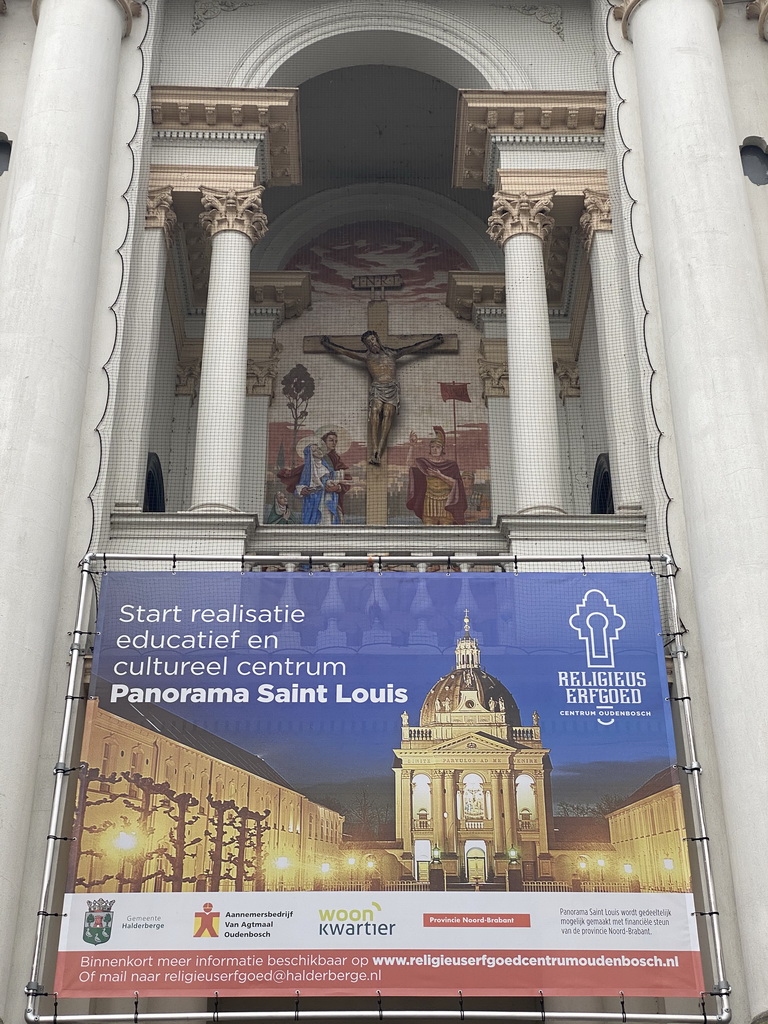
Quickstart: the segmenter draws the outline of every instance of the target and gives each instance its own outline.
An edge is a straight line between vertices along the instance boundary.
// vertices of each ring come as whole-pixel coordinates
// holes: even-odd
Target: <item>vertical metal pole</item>
[[[80,695],[80,662],[84,652],[82,646],[86,623],[87,588],[90,578],[90,564],[92,556],[88,554],[82,562],[78,607],[70,652],[70,666],[57,762],[54,767],[54,784],[40,901],[37,918],[31,974],[26,990],[27,998],[27,1013],[33,1013],[37,999],[42,991],[40,976],[44,938],[47,930],[48,909],[53,881],[62,806],[69,769],[67,759],[70,753],[72,727],[76,719],[74,706]]]
[[[675,685],[678,692],[677,700],[681,708],[681,718],[687,763],[684,767],[690,778],[694,815],[693,825],[698,841],[699,858],[705,890],[706,908],[704,912],[708,918],[715,972],[714,992],[720,999],[723,1014],[729,1014],[729,999],[730,987],[725,977],[724,957],[709,845],[706,829],[701,784],[701,766],[697,758],[693,730],[690,694],[685,660],[687,652],[682,642],[682,624],[680,619],[674,577],[675,564],[668,556],[665,560],[667,586],[672,620],[672,640],[671,651],[675,674]]]

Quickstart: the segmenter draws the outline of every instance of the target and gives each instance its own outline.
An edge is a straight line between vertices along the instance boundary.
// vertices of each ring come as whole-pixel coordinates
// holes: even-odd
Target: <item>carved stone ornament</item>
[[[487,402],[487,398],[505,398],[509,396],[509,384],[508,369],[506,363],[497,363],[489,361],[481,357],[478,361],[478,370],[482,383],[483,397]]]
[[[111,0],[111,2],[116,2],[122,11],[124,16],[124,25],[123,38],[130,34],[133,22],[133,18],[141,15],[142,11],[142,3],[137,0]],[[39,11],[41,0],[32,0],[32,11],[33,19],[37,25],[39,16]]]
[[[575,398],[580,397],[580,379],[578,366],[575,362],[562,360],[557,360],[554,364],[554,372],[560,383],[559,397],[564,403],[567,398]]]
[[[200,222],[207,233],[212,237],[219,232],[233,230],[245,234],[254,244],[266,235],[268,222],[261,205],[261,197],[265,186],[258,186],[254,189],[245,191],[227,190],[214,190],[201,186],[202,203],[206,210],[200,217]]]
[[[543,24],[548,26],[560,39],[564,39],[563,11],[561,6],[552,4],[545,5],[530,3],[514,2],[500,3],[496,2],[490,5],[498,9],[507,10],[520,14],[531,16]]]
[[[171,247],[177,222],[177,218],[173,208],[173,191],[171,186],[148,189],[145,223],[146,229],[162,229],[165,235],[166,247]]]
[[[263,0],[195,0],[192,24],[192,30],[193,34],[201,28],[206,21],[216,17],[223,12],[230,12],[246,6],[254,6]]]
[[[625,2],[617,4],[613,8],[613,15],[614,19],[622,22],[622,33],[625,39],[630,39],[629,30],[631,17],[634,11],[644,0],[625,0]],[[711,0],[716,12],[717,22],[717,27],[721,27],[724,16],[724,9],[723,0]]]
[[[768,0],[750,0],[746,8],[746,16],[748,20],[758,20],[758,33],[761,38],[768,41],[768,36],[766,36],[766,22],[768,19]]]
[[[555,189],[546,192],[531,194],[521,192],[516,194],[497,192],[494,196],[492,213],[488,221],[488,234],[494,242],[502,246],[511,238],[523,234],[531,234],[545,241],[552,229],[555,220],[548,214],[552,211]]]
[[[177,367],[177,377],[175,393],[178,396],[189,396],[194,401],[198,395],[201,373],[201,361],[197,360],[189,363],[180,363]]]
[[[580,227],[585,248],[587,252],[591,251],[594,233],[598,231],[612,231],[612,214],[609,193],[592,190],[584,189],[584,210],[580,218]]]
[[[271,400],[274,395],[274,385],[278,372],[279,357],[282,350],[282,345],[276,345],[270,359],[264,364],[250,357],[247,361],[246,395],[250,397],[265,396]]]

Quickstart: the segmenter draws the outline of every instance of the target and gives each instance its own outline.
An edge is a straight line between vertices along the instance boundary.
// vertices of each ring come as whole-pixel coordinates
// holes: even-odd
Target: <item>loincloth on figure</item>
[[[382,382],[372,380],[369,389],[369,411],[375,401],[377,400],[395,407],[396,411],[399,411],[400,401],[400,387],[398,381]]]

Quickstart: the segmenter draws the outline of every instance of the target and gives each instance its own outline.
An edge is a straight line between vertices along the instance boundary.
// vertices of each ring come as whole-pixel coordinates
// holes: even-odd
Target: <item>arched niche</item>
[[[472,268],[478,271],[503,273],[503,258],[500,250],[487,236],[484,223],[459,204],[428,190],[403,185],[367,184],[323,191],[295,204],[275,219],[266,235],[253,251],[251,269],[259,271],[276,271],[284,268],[296,251],[329,228],[371,220],[389,219],[403,222],[432,233],[463,254]]]
[[[530,89],[532,82],[510,52],[504,52],[497,39],[492,39],[452,12],[420,7],[396,0],[385,5],[362,0],[352,3],[334,3],[284,24],[260,37],[241,56],[229,76],[228,85],[238,87],[295,86],[310,78],[341,67],[372,63],[408,67],[442,79],[457,88],[504,89]]]

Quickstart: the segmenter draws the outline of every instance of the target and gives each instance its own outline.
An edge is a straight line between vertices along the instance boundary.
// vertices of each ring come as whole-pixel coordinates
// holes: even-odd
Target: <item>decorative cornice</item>
[[[123,37],[129,35],[131,31],[134,17],[140,16],[142,12],[142,4],[136,0],[115,0],[123,13],[125,22]],[[33,18],[36,24],[38,24],[40,4],[41,0],[32,0],[32,12]],[[2,0],[2,9],[5,7],[4,0]]]
[[[488,233],[492,240],[502,246],[511,238],[524,234],[534,235],[545,243],[554,225],[554,220],[549,214],[552,209],[555,193],[554,189],[543,193],[531,194],[523,191],[515,194],[500,191],[494,194],[492,213],[488,221]]]
[[[584,210],[579,221],[584,245],[587,252],[591,251],[594,235],[598,231],[612,231],[612,216],[610,198],[608,192],[584,189]]]
[[[564,405],[566,398],[575,398],[580,397],[580,383],[579,368],[577,362],[558,359],[554,364],[554,372],[560,383],[559,396]]]
[[[491,145],[499,136],[512,138],[525,137],[528,142],[538,137],[545,141],[575,139],[585,146],[584,137],[603,137],[606,116],[606,93],[596,91],[518,91],[460,90],[456,123],[453,178],[454,187],[483,188]]]
[[[247,191],[223,190],[219,191],[201,187],[202,203],[206,210],[199,219],[204,229],[211,237],[222,231],[237,231],[246,235],[253,245],[266,234],[268,226],[267,218],[262,209],[261,196],[264,190],[262,185]]]
[[[629,24],[632,15],[637,8],[645,0],[628,0],[613,7],[613,16],[615,20],[621,21],[622,27],[622,33],[625,39],[630,39],[629,30]],[[717,27],[720,28],[724,17],[724,9],[723,0],[709,0],[715,7],[717,15]]]
[[[768,0],[750,0],[746,8],[746,16],[748,20],[758,20],[758,33],[761,39],[768,41],[768,37],[766,34],[766,22],[768,18]]]
[[[191,140],[210,143],[250,143],[263,147],[265,135],[269,153],[259,160],[260,165],[268,166],[270,185],[299,185],[301,180],[298,110],[298,88],[207,88],[187,86],[153,86],[151,92],[151,110],[154,137],[159,141],[170,143]]]
[[[148,190],[145,223],[145,228],[152,229],[163,229],[166,245],[169,249],[172,244],[177,222],[177,218],[173,208],[173,191],[171,186],[165,186],[158,188],[152,188]]]

